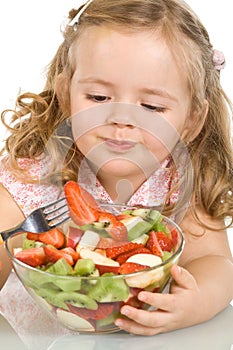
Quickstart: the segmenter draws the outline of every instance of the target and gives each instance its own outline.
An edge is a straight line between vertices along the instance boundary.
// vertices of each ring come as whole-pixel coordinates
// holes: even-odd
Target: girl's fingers
[[[183,268],[176,266],[172,266],[171,273],[173,280],[172,293],[168,294],[156,293],[143,291],[138,294],[138,299],[148,304],[155,309],[150,311],[136,309],[128,305],[123,306],[121,309],[121,313],[127,317],[127,319],[120,319],[116,320],[116,324],[127,332],[142,335],[153,335],[168,331],[169,330],[174,328],[174,323],[176,323],[182,310],[181,306],[185,295],[198,288],[195,280],[189,272]]]
[[[180,287],[184,289],[190,290],[194,290],[197,289],[197,285],[196,281],[192,275],[185,269],[179,266],[175,265],[171,268],[171,275],[176,284]]]
[[[139,324],[141,328],[143,326],[147,328],[151,328],[155,329],[155,328],[161,332],[161,331],[164,327],[170,323],[171,319],[171,313],[160,310],[149,311],[136,309],[127,305],[128,306],[123,306],[121,309],[121,313],[125,316],[130,319],[134,322],[138,324]]]
[[[158,293],[148,292],[144,291],[146,292],[140,292],[138,295],[138,299],[150,305],[156,309],[160,309],[166,311],[172,312],[175,308],[175,303],[174,296],[171,294],[166,294]]]
[[[119,319],[116,320],[115,323],[118,327],[129,333],[140,335],[148,336],[158,334],[162,332],[164,328],[160,327],[156,327],[155,323],[151,326],[146,324],[145,320],[144,318],[143,322],[139,323],[135,320],[119,318]],[[148,313],[147,315],[147,321],[148,319]],[[138,312],[137,315],[138,317]]]

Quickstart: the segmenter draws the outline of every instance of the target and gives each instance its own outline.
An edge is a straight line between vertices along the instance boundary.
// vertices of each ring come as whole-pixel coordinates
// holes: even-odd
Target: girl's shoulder
[[[37,208],[50,202],[56,200],[59,195],[61,190],[54,185],[50,184],[40,184],[39,181],[47,172],[49,168],[49,159],[45,157],[38,160],[27,159],[27,158],[18,160],[18,164],[22,169],[26,170],[27,174],[36,182],[27,182],[22,178],[18,178],[16,174],[12,173],[7,165],[7,158],[0,158],[0,182],[6,189],[10,193],[12,197],[26,216],[32,211]]]

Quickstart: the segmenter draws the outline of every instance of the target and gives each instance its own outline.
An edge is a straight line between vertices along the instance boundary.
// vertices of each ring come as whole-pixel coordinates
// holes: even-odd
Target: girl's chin
[[[106,163],[100,168],[99,168],[97,173],[102,175],[105,174],[105,175],[124,178],[124,177],[139,176],[145,175],[146,177],[146,171],[140,167],[138,165],[127,160],[119,160],[115,159],[110,161]]]

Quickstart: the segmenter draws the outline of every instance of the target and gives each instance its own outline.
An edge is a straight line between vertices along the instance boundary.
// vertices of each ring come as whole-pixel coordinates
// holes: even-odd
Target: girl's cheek
[[[160,140],[158,136],[155,136],[150,133],[146,132],[144,132],[143,138],[144,142],[144,146],[148,149],[148,151],[152,153],[159,162],[160,162],[166,158],[170,153],[169,151],[169,147]]]

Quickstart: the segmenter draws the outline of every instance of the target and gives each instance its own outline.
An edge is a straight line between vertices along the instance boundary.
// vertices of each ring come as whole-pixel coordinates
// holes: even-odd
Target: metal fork
[[[55,201],[45,206],[39,208],[33,211],[23,222],[16,226],[3,232],[0,232],[1,237],[4,241],[12,235],[19,232],[26,232],[37,233],[37,234],[41,233],[46,232],[60,225],[66,221],[70,219],[69,214],[69,210],[67,206],[66,198],[62,198]]]

